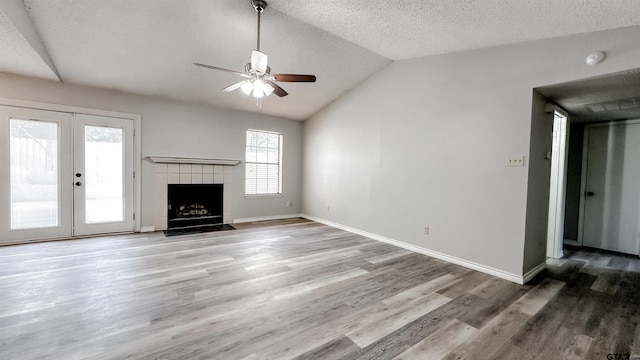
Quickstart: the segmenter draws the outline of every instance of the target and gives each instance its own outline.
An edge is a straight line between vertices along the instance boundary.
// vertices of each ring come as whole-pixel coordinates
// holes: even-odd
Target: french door
[[[133,231],[133,121],[125,119],[0,106],[0,243],[4,243],[105,233]]]

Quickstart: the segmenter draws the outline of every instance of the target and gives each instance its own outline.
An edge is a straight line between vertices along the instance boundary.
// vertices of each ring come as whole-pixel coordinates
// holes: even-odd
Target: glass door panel
[[[15,119],[9,119],[10,129],[10,230],[55,227],[59,225],[59,210],[58,201],[59,177],[58,164],[59,160],[58,143],[59,125],[55,122]]]
[[[124,129],[92,126],[85,126],[84,130],[85,146],[85,190],[86,194],[85,203],[85,215],[87,224],[124,221],[124,192],[123,175]]]

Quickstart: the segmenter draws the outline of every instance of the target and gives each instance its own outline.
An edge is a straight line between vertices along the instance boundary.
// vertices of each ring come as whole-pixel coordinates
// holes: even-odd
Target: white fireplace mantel
[[[196,157],[188,157],[166,156],[150,156],[145,157],[155,163],[164,163],[201,164],[224,165],[235,166],[239,164],[241,160],[223,159],[204,158]]]

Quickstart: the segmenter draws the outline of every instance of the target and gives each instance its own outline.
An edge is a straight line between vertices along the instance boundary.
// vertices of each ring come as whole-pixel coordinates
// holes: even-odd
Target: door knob
[[[585,194],[588,196],[593,196],[596,194],[594,192],[590,191]]]
[[[80,186],[83,184],[79,181],[75,183],[76,186]]]

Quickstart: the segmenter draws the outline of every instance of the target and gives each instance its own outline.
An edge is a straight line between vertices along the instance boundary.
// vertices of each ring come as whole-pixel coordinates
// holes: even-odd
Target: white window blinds
[[[280,195],[282,192],[282,181],[281,177],[282,159],[282,134],[278,133],[256,130],[247,130],[246,155],[245,161],[246,167],[245,194],[258,196],[267,195]]]

